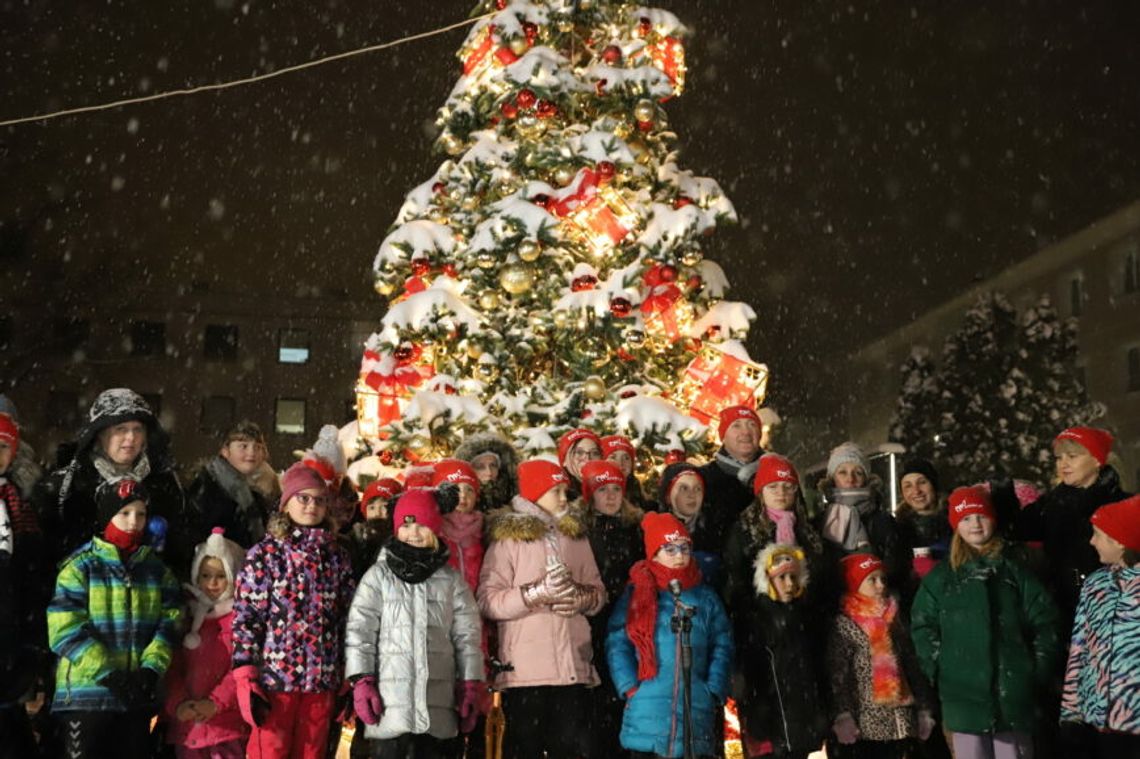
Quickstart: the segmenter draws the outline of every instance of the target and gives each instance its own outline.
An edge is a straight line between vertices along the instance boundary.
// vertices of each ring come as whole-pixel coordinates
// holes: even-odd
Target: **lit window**
[[[286,328],[279,331],[279,363],[306,364],[309,357],[309,335],[307,330]]]
[[[305,434],[305,418],[306,402],[301,399],[280,399],[276,400],[275,431],[281,434]]]

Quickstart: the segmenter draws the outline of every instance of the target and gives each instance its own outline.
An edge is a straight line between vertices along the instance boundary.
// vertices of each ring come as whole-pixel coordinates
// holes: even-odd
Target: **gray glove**
[[[595,605],[599,589],[593,586],[574,583],[570,594],[561,599],[554,601],[551,605],[551,610],[560,616],[569,617],[583,613]]]
[[[551,605],[556,601],[566,598],[573,592],[575,587],[563,565],[562,570],[552,569],[547,571],[543,578],[521,585],[522,598],[526,606],[531,609],[541,606]]]

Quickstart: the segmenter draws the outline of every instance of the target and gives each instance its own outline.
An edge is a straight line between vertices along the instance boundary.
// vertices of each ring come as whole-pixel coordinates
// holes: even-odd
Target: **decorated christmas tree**
[[[458,53],[462,73],[438,114],[438,148],[445,157],[435,174],[411,190],[374,259],[375,290],[389,300],[386,315],[365,346],[357,390],[359,439],[385,468],[441,458],[473,432],[497,431],[529,455],[553,451],[558,434],[577,426],[630,435],[641,448],[643,474],[669,458],[709,452],[708,425],[729,405],[762,401],[768,370],[750,359],[742,343],[756,314],[748,305],[725,299],[728,284],[722,268],[704,255],[716,226],[736,220],[736,212],[716,181],[682,169],[666,107],[685,88],[685,27],[668,11],[602,0],[488,0],[474,11],[480,15]]]

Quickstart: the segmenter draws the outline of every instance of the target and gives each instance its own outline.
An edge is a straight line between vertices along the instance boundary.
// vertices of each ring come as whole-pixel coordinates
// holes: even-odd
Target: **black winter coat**
[[[187,504],[191,519],[194,524],[194,544],[204,541],[216,526],[224,529],[226,538],[247,549],[256,544],[264,535],[266,523],[271,512],[270,505],[264,495],[257,489],[247,485],[252,499],[248,511],[242,509],[235,495],[226,489],[211,473],[204,466],[186,490]],[[234,477],[240,477],[235,470]]]
[[[822,665],[826,645],[822,633],[828,627],[820,623],[814,608],[803,597],[785,605],[763,596],[754,599],[747,605],[745,638],[738,639],[738,650],[748,653],[740,657],[740,671],[745,684],[740,696],[739,711],[744,730],[754,739],[771,741],[777,752],[809,752],[818,750],[827,733],[827,706]]]
[[[705,482],[704,509],[711,523],[712,529],[720,543],[718,551],[723,551],[724,545],[732,528],[745,508],[753,501],[754,495],[751,485],[742,483],[738,480],[735,472],[729,471],[720,465],[715,458],[698,469]]]
[[[610,681],[605,654],[605,643],[607,623],[612,609],[624,591],[629,581],[629,571],[633,564],[644,558],[645,551],[640,525],[641,511],[626,503],[617,515],[607,516],[593,510],[587,518],[588,530],[587,537],[606,591],[607,601],[601,611],[589,618],[592,644],[594,651],[594,665],[603,681],[607,686]]]
[[[97,534],[101,534],[106,524],[97,524],[95,493],[102,479],[91,460],[89,450],[78,454],[79,458],[67,497],[61,500],[60,495],[67,472],[66,468],[57,470],[40,482],[33,495],[32,502],[44,534],[51,543],[48,548],[53,562],[58,563]],[[162,516],[169,524],[162,558],[181,581],[188,577],[194,547],[192,523],[187,514],[183,491],[173,470],[165,459],[151,460],[151,470],[143,482],[151,498],[148,508],[148,517]]]
[[[1101,506],[1128,498],[1130,494],[1122,490],[1117,472],[1107,465],[1100,469],[1097,480],[1086,489],[1059,484],[1035,502],[1022,510],[1018,516],[1014,532],[1019,540],[1042,542],[1045,551],[1044,580],[1061,612],[1066,636],[1070,631],[1082,583],[1086,577],[1101,566],[1095,550],[1089,543],[1092,533],[1090,517]]]

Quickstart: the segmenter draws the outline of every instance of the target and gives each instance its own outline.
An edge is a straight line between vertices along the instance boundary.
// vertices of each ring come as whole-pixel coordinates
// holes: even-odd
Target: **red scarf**
[[[914,703],[907,682],[900,672],[890,634],[890,626],[898,611],[898,603],[893,597],[881,602],[854,592],[843,596],[842,610],[867,636],[870,646],[872,674],[872,700],[874,704],[884,706],[902,706]]]
[[[654,640],[657,611],[658,593],[668,587],[670,580],[677,579],[684,590],[699,585],[702,579],[698,565],[693,559],[683,568],[677,569],[669,568],[653,560],[642,560],[633,565],[629,574],[632,589],[626,621],[626,631],[637,652],[638,662],[638,681],[655,678],[658,668]]]
[[[109,522],[104,531],[103,538],[120,550],[124,558],[128,557],[132,554],[141,546],[144,536],[144,531],[126,532],[116,527],[113,523]]]

